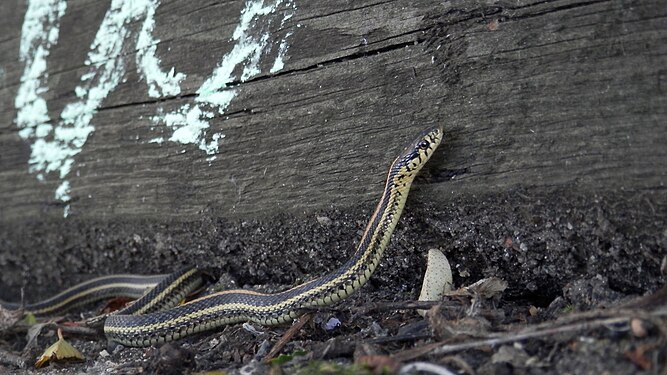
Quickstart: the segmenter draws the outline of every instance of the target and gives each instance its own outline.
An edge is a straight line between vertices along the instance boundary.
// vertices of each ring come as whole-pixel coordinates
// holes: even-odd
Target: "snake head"
[[[443,130],[441,126],[436,126],[423,131],[419,135],[397,158],[393,164],[392,169],[403,173],[416,174],[429,159],[443,139]]]

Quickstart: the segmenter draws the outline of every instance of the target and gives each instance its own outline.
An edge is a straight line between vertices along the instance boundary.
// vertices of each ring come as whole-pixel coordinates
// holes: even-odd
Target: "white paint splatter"
[[[137,1],[127,2],[120,0],[113,0],[99,28],[85,62],[89,67],[87,72],[82,75],[81,82],[74,90],[78,100],[66,105],[61,114],[59,123],[54,129],[52,139],[47,140],[43,139],[33,144],[33,155],[41,156],[37,158],[31,157],[30,161],[33,166],[48,173],[52,170],[59,170],[61,180],[69,173],[74,162],[74,157],[80,152],[94,128],[91,124],[91,120],[104,99],[117,87],[126,72],[121,54],[121,50],[130,32],[126,26],[129,21],[138,19],[146,14],[147,8],[154,4],[149,1]],[[55,197],[61,200],[70,194],[68,181],[63,181]]]
[[[161,144],[164,142],[164,137],[157,137],[149,140],[148,143],[152,143]]]
[[[144,19],[136,41],[137,52],[136,63],[139,74],[147,83],[149,97],[173,96],[180,94],[180,82],[187,77],[173,69],[162,71],[156,53],[158,41],[152,35],[155,25],[155,12],[160,0],[112,0],[88,53],[85,63],[88,67],[74,91],[76,99],[66,105],[55,123],[51,121],[44,95],[48,89],[47,61],[50,49],[58,40],[60,20],[66,11],[66,0],[28,0],[28,7],[22,29],[20,57],[25,66],[15,103],[17,111],[16,123],[21,137],[31,143],[30,172],[35,173],[38,181],[45,181],[47,173],[57,173],[60,183],[54,193],[55,199],[65,202],[71,202],[71,184],[67,178],[75,164],[75,156],[79,154],[96,127],[91,122],[103,101],[125,78],[126,69],[122,52],[131,37],[130,24]],[[236,81],[243,82],[261,73],[260,62],[273,49],[269,32],[272,23],[279,16],[281,26],[292,16],[295,6],[292,0],[273,0],[264,5],[264,0],[248,0],[232,37],[233,47],[223,58],[211,75],[198,90],[194,105],[186,105],[174,111],[164,114],[159,110],[153,121],[167,126],[174,131],[166,140],[182,144],[194,144],[208,155],[208,162],[215,160],[223,133],[210,131],[210,122],[216,111],[222,115],[237,94]],[[288,48],[286,40],[292,33],[286,33],[278,48],[271,72],[276,72],[284,67],[283,59]],[[147,142],[162,144],[166,137],[156,137]],[[288,9],[276,17],[276,10],[282,3]],[[237,79],[233,74],[242,65],[241,76]],[[64,216],[69,214],[70,206],[66,205]]]
[[[19,129],[19,136],[25,140],[30,140],[36,137],[43,138],[51,131],[52,127],[49,123],[47,104],[43,96],[48,90],[47,60],[51,46],[57,43],[59,34],[60,20],[66,9],[66,2],[62,0],[42,0],[29,2],[23,22],[19,54],[19,58],[25,65],[18,91],[14,101],[17,112],[16,124]]]
[[[57,199],[59,199],[64,202],[67,202],[71,200],[71,198],[68,193],[70,189],[69,182],[64,180],[56,190],[55,193]]]
[[[65,106],[56,124],[51,124],[46,103],[42,95],[47,91],[47,60],[51,46],[58,41],[59,23],[66,10],[66,2],[62,0],[29,0],[21,34],[20,59],[26,64],[15,101],[17,112],[16,123],[21,137],[31,142],[30,171],[36,173],[39,181],[45,181],[45,174],[57,172],[61,182],[54,194],[55,198],[67,203],[70,199],[70,182],[64,179],[70,172],[74,163],[74,158],[82,149],[94,128],[91,122],[103,100],[118,86],[125,74],[125,67],[121,51],[129,39],[131,31],[127,26],[132,22],[144,18],[142,30],[137,39],[137,65],[149,88],[149,95],[177,95],[180,91],[179,82],[186,77],[182,73],[175,74],[173,69],[168,73],[162,73],[159,68],[159,61],[155,56],[157,42],[150,37],[154,26],[155,11],[159,0],[112,1],[92,44],[85,63],[89,68],[81,77],[81,81],[74,91],[77,99]],[[67,205],[64,217],[70,211]]]
[[[152,34],[155,24],[154,16],[158,4],[156,0],[152,0],[152,6],[147,9],[145,20],[137,40],[137,47],[138,51],[136,61],[141,77],[146,80],[149,88],[148,94],[152,97],[173,96],[180,94],[180,82],[186,78],[186,75],[182,73],[175,73],[173,66],[168,73],[163,72],[160,67],[160,59],[157,58],[156,51],[159,40],[154,38]]]
[[[286,39],[293,33],[289,32],[285,35],[285,39],[281,41],[276,59],[275,58],[274,64],[270,70],[270,73],[276,73],[284,68],[284,58],[288,49],[288,45]]]
[[[153,117],[153,123],[158,124],[163,124],[173,129],[173,133],[169,140],[173,142],[195,144],[209,155],[213,155],[219,152],[219,140],[225,137],[223,133],[213,132],[207,137],[210,127],[209,119],[214,118],[214,111],[222,115],[238,93],[234,83],[236,79],[234,73],[238,66],[243,66],[239,82],[244,82],[261,73],[260,64],[262,58],[269,50],[270,35],[268,31],[269,27],[274,20],[277,8],[284,2],[288,8],[295,9],[293,1],[276,0],[265,5],[265,1],[259,0],[249,0],[242,11],[239,23],[235,29],[231,40],[235,42],[231,51],[224,55],[221,61],[208,79],[204,81],[196,93],[195,106],[185,105],[174,111],[164,114],[159,114]],[[292,34],[288,32],[281,41],[272,73],[281,69],[284,65],[282,60],[287,50],[286,38]],[[292,11],[286,11],[282,14],[281,25],[292,16]],[[206,159],[210,162],[216,159],[212,156]]]

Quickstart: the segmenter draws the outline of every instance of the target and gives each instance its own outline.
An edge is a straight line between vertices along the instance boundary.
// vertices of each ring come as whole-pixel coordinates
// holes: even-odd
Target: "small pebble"
[[[644,337],[647,335],[647,331],[645,323],[642,320],[638,319],[632,319],[631,322],[631,329],[634,336],[639,338]]]
[[[538,308],[534,306],[530,306],[529,310],[529,314],[533,317],[537,316],[539,312]]]
[[[317,216],[316,219],[320,225],[327,226],[331,225],[333,221],[329,217],[325,216]]]
[[[245,322],[247,323],[243,323],[242,327],[248,332],[256,336],[260,336],[264,334],[264,332],[256,329],[254,326],[249,323]]]
[[[338,319],[334,317],[333,317],[329,319],[324,326],[324,328],[326,331],[330,331],[336,328],[341,326],[341,321]]]

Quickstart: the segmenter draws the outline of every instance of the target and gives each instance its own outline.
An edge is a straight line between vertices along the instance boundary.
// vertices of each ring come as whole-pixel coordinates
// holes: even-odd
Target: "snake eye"
[[[427,140],[423,140],[419,142],[418,147],[422,149],[425,149],[429,147],[429,142],[425,141]]]

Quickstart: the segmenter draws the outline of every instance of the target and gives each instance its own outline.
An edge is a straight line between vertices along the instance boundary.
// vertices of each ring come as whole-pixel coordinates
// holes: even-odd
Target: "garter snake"
[[[149,276],[122,274],[120,275],[112,275],[95,278],[79,284],[45,300],[36,303],[23,305],[20,303],[0,302],[1,307],[15,310],[22,309],[36,316],[53,316],[58,315],[68,310],[93,302],[114,297],[125,297],[135,299],[142,297],[146,292],[152,289],[169,275],[153,275]]]
[[[419,171],[431,156],[442,140],[443,131],[440,126],[422,132],[394,161],[389,170],[382,196],[353,255],[342,265],[332,272],[282,292],[266,294],[248,290],[228,290],[208,295],[174,307],[182,297],[189,293],[190,288],[196,288],[197,271],[182,271],[180,275],[162,276],[161,283],[127,308],[107,317],[103,327],[108,339],[129,346],[148,346],[175,340],[194,333],[213,329],[222,325],[250,321],[265,325],[275,325],[291,321],[300,315],[300,311],[306,308],[333,304],[349,296],[367,282],[377,267],[403,210],[412,182]],[[178,290],[178,297],[171,297],[170,290]]]
[[[20,309],[38,317],[55,316],[77,307],[94,302],[111,298],[125,297],[137,300],[131,304],[117,312],[124,314],[141,314],[157,311],[175,306],[188,295],[203,285],[204,281],[201,273],[196,268],[184,268],[171,274],[155,275],[142,275],[122,274],[99,277],[81,283],[45,300],[36,303],[23,305],[19,303],[15,303],[0,301],[0,306],[7,309],[16,310]]]

